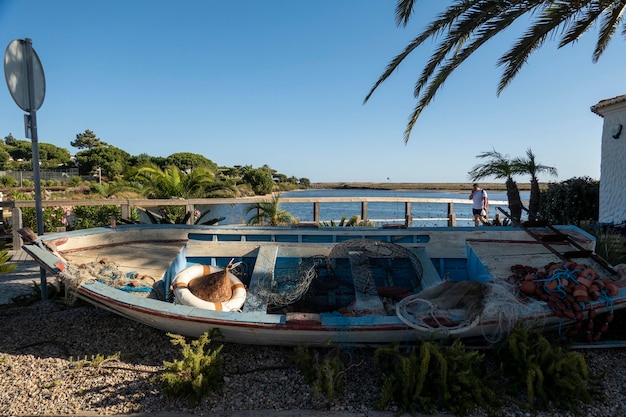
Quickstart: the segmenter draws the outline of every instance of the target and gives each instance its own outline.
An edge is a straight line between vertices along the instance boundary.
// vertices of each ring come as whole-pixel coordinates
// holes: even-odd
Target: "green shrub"
[[[67,217],[71,215],[71,207],[67,206],[54,206],[50,207],[42,207],[44,232],[56,232],[58,227],[69,227],[69,222]],[[36,211],[34,207],[26,207],[22,208],[23,226],[31,228],[34,232],[38,233]]]
[[[576,411],[582,403],[589,403],[592,397],[588,388],[589,372],[585,359],[580,353],[567,350],[550,341],[532,326],[519,323],[507,339],[499,353],[505,376],[509,378],[510,391],[514,394],[525,392],[526,396],[525,405],[530,408],[541,408],[554,407]]]
[[[580,178],[572,178],[562,182],[549,184],[547,189],[541,192],[541,206],[539,211],[540,217],[554,224],[573,224],[580,225],[582,221],[597,221],[599,213],[599,182],[588,177],[582,177]]]
[[[339,356],[339,352],[337,349],[329,350],[316,350],[300,346],[295,348],[289,359],[298,369],[307,383],[312,389],[314,394],[320,398],[326,399],[327,403],[330,403],[336,398],[344,393],[345,385],[345,367]]]
[[[318,225],[320,227],[373,227],[374,223],[370,221],[361,220],[360,216],[354,215],[348,221],[344,215],[338,223],[333,220],[329,221],[331,222],[325,221],[319,222]]]
[[[378,404],[383,408],[392,403],[397,404],[400,413],[408,412],[415,413],[417,405],[426,413],[432,413],[438,408],[446,409],[458,416],[466,415],[478,405],[488,408],[499,403],[493,389],[489,386],[484,363],[484,355],[474,351],[467,351],[461,341],[457,340],[451,345],[447,346],[424,340],[417,347],[413,347],[403,352],[397,346],[393,347],[380,348],[375,351],[375,367],[382,377],[381,396]]]
[[[1,185],[8,188],[11,187],[18,187],[19,185],[19,181],[13,177],[9,175],[3,175],[1,176],[0,177],[0,185]]]
[[[194,406],[204,397],[221,389],[224,374],[223,367],[223,360],[219,355],[223,347],[222,345],[212,351],[209,347],[210,341],[208,333],[204,333],[199,339],[192,341],[189,345],[183,336],[168,333],[172,344],[181,346],[182,359],[169,362],[164,360],[165,370],[153,378],[153,381],[160,384],[165,394],[169,396],[185,398],[189,401],[190,405]]]
[[[118,222],[121,221],[121,209],[119,206],[111,205],[106,205],[102,206],[75,206],[73,209],[72,227],[77,230],[110,225],[110,220],[113,216]],[[131,218],[135,219],[138,217],[134,207],[131,211]]]
[[[82,180],[80,176],[73,176],[69,178],[68,185],[71,187],[75,187],[81,184],[82,182]]]

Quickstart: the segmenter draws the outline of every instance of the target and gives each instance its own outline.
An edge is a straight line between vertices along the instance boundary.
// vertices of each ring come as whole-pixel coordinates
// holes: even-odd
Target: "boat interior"
[[[201,264],[222,268],[234,263],[233,271],[246,287],[247,295],[241,311],[253,313],[288,313],[293,309],[318,313],[356,306],[365,311],[393,313],[393,300],[434,286],[444,281],[487,281],[505,279],[511,275],[511,266],[518,263],[539,267],[559,260],[553,249],[530,237],[525,231],[508,228],[448,228],[389,230],[364,228],[360,231],[330,230],[298,230],[278,228],[270,232],[256,228],[209,228],[205,229],[175,228],[163,235],[163,228],[136,229],[130,228],[89,234],[71,239],[49,237],[42,242],[66,264],[79,265],[91,262],[105,263],[111,259],[127,275],[152,278],[144,281],[153,288],[150,297],[173,302],[171,284],[179,273],[192,265]],[[315,279],[304,284],[309,302],[291,306],[302,288],[295,288],[304,277],[312,275]],[[582,231],[573,230],[567,232],[586,248],[592,248],[596,242]],[[55,272],[59,265],[53,256],[46,269]],[[569,243],[552,243],[564,252],[572,247]],[[30,251],[45,250],[41,245],[30,245]],[[287,295],[282,301],[275,298],[276,294]],[[136,291],[138,295],[146,296],[146,292]],[[344,251],[337,254],[339,246]]]

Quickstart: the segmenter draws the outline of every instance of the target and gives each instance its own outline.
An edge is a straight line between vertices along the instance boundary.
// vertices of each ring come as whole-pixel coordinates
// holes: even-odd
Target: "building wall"
[[[607,224],[620,224],[626,221],[626,100],[607,106],[598,111],[604,118],[601,149],[601,174],[600,181],[599,222]],[[622,124],[622,132],[618,138],[613,138],[614,128]]]

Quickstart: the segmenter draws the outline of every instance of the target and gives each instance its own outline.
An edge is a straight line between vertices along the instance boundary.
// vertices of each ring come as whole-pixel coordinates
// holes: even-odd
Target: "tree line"
[[[73,156],[68,149],[45,143],[39,143],[40,168],[51,170],[77,169],[79,176],[97,176],[116,190],[122,189],[139,188],[153,198],[169,198],[173,196],[189,198],[211,197],[216,194],[237,196],[243,194],[265,195],[274,191],[310,187],[310,180],[306,178],[298,178],[280,173],[266,165],[256,168],[249,165],[229,167],[220,166],[203,155],[189,152],[178,152],[166,157],[152,156],[146,153],[131,155],[127,152],[102,140],[90,129],[76,135],[70,145],[78,150]],[[11,171],[32,171],[32,142],[27,140],[18,140],[9,133],[0,144],[0,170]],[[160,197],[156,196],[167,194],[168,187],[177,194]],[[8,177],[1,182],[5,185],[13,185]],[[159,192],[157,183],[164,189]]]

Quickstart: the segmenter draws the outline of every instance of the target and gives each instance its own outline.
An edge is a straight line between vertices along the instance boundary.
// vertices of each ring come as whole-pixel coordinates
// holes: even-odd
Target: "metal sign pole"
[[[24,116],[26,136],[32,139],[32,159],[34,178],[35,204],[37,223],[38,235],[44,234],[39,158],[36,112],[42,105],[45,95],[45,79],[42,66],[38,56],[32,47],[32,41],[29,37],[23,40],[17,39],[9,43],[4,56],[4,69],[6,82],[12,97],[18,106],[24,111],[30,113]],[[42,300],[47,300],[47,290],[46,273],[44,269],[40,267],[41,283],[40,291]]]
[[[32,160],[34,179],[35,207],[37,222],[37,229],[39,237],[44,234],[43,215],[41,188],[39,158],[39,151],[37,127],[36,110],[33,106],[35,102],[33,64],[33,59],[32,40],[26,37],[24,44],[27,73],[29,101],[31,105],[29,112],[27,131],[29,131],[32,142]],[[41,284],[40,288],[42,300],[47,300],[47,287],[46,272],[44,268],[40,268],[40,280]]]

